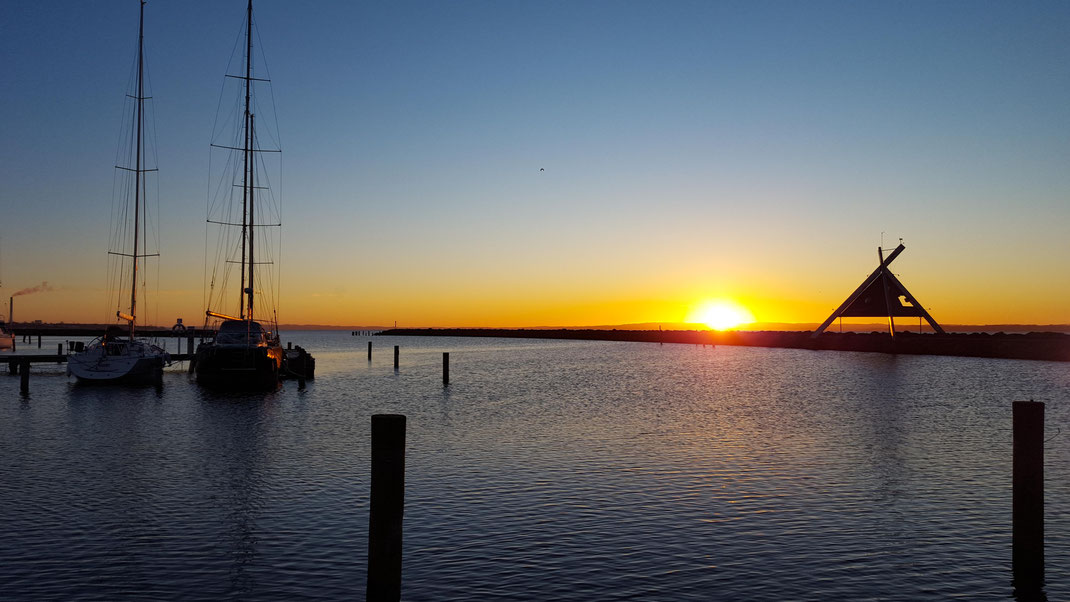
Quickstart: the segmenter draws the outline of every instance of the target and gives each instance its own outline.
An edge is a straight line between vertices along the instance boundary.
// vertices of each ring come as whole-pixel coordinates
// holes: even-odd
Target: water
[[[374,337],[374,360],[367,361],[367,337],[312,332],[285,336],[316,354],[317,378],[301,391],[293,381],[274,394],[239,396],[202,392],[178,365],[166,373],[162,390],[78,386],[57,365],[34,367],[29,398],[20,398],[18,378],[0,374],[0,587],[4,599],[257,599],[361,599],[366,578],[370,415],[400,412],[408,416],[403,598],[407,600],[828,600],[1011,599],[1011,400],[1047,401],[1047,594],[1051,600],[1070,599],[1070,413],[1070,364],[1042,362],[632,343]],[[451,351],[451,385],[441,385],[441,352]],[[401,368],[393,371],[394,344],[401,344]],[[59,340],[45,339],[42,349],[51,353]],[[36,345],[20,345],[19,353],[37,353]]]

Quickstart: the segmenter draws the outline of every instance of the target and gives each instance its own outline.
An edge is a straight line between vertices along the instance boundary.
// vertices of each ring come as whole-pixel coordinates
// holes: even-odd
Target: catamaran
[[[285,354],[278,335],[277,316],[273,301],[277,292],[277,279],[273,279],[280,226],[279,201],[272,193],[268,155],[278,156],[277,134],[270,131],[271,119],[257,118],[257,108],[270,109],[256,98],[257,87],[268,85],[270,80],[253,71],[254,29],[252,0],[249,0],[246,13],[243,68],[239,74],[226,73],[226,77],[239,83],[236,117],[221,121],[234,124],[230,138],[212,143],[212,150],[225,156],[224,173],[218,181],[212,183],[214,194],[209,205],[208,225],[219,233],[216,245],[217,261],[207,283],[209,303],[206,313],[205,329],[216,327],[215,337],[198,346],[193,362],[197,382],[208,387],[271,390],[279,385]],[[259,300],[267,300],[268,310],[263,308]],[[261,144],[262,140],[271,141],[275,146]]]
[[[140,260],[159,255],[146,253],[146,243],[141,240],[146,226],[146,175],[157,170],[147,168],[146,154],[145,117],[144,54],[144,0],[140,3],[136,87],[134,94],[129,96],[133,99],[133,141],[126,165],[116,165],[121,183],[115,190],[127,192],[126,200],[132,200],[128,209],[121,212],[127,218],[117,220],[114,241],[115,249],[108,254],[118,259],[114,262],[120,273],[119,282],[124,282],[125,264],[129,262],[129,305],[125,311],[117,310],[116,316],[127,328],[114,325],[108,328],[105,335],[93,341],[81,352],[68,356],[67,373],[82,381],[97,382],[121,382],[158,381],[165,365],[171,361],[167,352],[150,341],[136,336],[137,295],[139,283],[145,279],[139,268]],[[120,306],[125,298],[125,287],[120,284]]]

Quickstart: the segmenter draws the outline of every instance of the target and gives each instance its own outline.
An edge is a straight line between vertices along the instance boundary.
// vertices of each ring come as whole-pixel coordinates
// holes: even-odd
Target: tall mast
[[[252,165],[253,161],[252,144],[252,118],[250,109],[251,101],[252,13],[252,0],[249,0],[247,8],[247,29],[244,120],[245,126],[243,185],[242,255],[242,262],[240,308],[239,317],[246,319],[246,307],[248,307],[248,319],[252,320],[252,308],[253,304],[252,295],[253,286],[252,277],[252,224],[251,220],[252,210]],[[246,283],[246,262],[248,258],[248,287]]]
[[[135,190],[134,233],[134,239],[132,259],[131,293],[130,308],[130,337],[132,341],[135,336],[136,298],[139,241],[140,213],[140,205],[143,197],[141,188],[143,184],[141,175],[143,111],[143,29],[145,0],[140,1],[138,56],[137,100],[135,113],[136,127]]]
[[[250,182],[249,187],[249,248],[248,255],[249,259],[248,272],[248,318],[253,321],[254,299],[254,268],[255,264],[254,257],[255,212],[254,194],[255,188],[255,160],[249,163],[248,177]],[[255,131],[254,127],[255,115],[250,112],[249,119],[250,133],[249,135],[251,143],[255,143]]]

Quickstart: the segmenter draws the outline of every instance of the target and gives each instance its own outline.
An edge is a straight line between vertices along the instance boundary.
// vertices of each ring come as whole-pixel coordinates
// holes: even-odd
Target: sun
[[[688,322],[704,324],[714,330],[729,330],[744,324],[753,323],[755,319],[752,313],[741,305],[733,301],[721,300],[704,301],[692,311],[688,318]]]

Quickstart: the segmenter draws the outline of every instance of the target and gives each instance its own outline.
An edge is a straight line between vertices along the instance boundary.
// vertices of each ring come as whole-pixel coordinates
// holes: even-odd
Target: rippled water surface
[[[56,365],[34,366],[28,398],[19,394],[19,378],[0,373],[0,594],[5,599],[242,599],[271,600],[363,598],[366,575],[371,414],[399,412],[408,416],[403,595],[405,600],[830,600],[1011,599],[1011,400],[1047,401],[1047,594],[1052,601],[1070,599],[1070,413],[1070,364],[774,349],[593,342],[368,337],[305,332],[286,335],[317,357],[317,378],[301,391],[293,381],[274,394],[238,396],[202,392],[179,365],[167,371],[162,389],[79,387]],[[452,384],[441,386],[441,357],[450,351]],[[394,344],[401,345],[401,369],[393,370]],[[367,360],[367,340],[374,340],[373,360]]]

